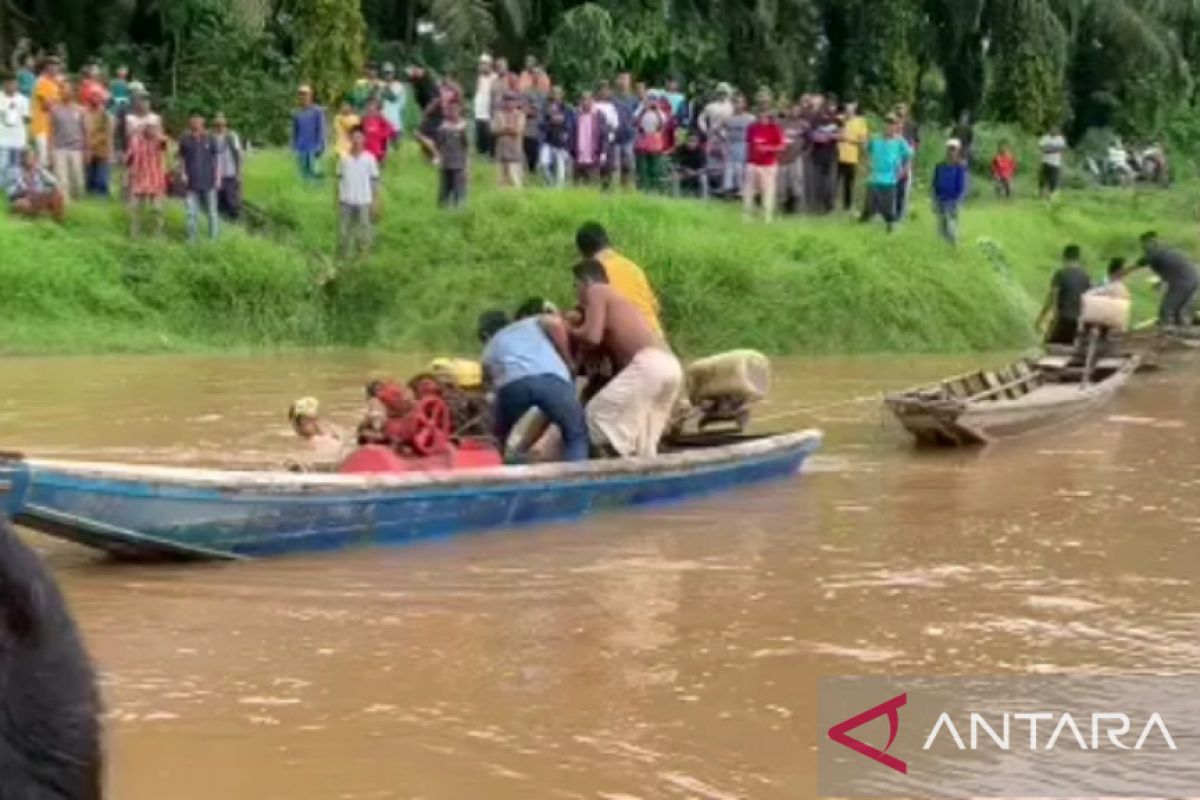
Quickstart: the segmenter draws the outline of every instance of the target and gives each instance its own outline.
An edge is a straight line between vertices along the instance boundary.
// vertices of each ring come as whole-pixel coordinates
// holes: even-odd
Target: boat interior
[[[909,394],[910,399],[926,401],[947,401],[976,403],[1020,400],[1035,393],[1060,390],[1065,386],[1084,386],[1101,383],[1127,367],[1128,359],[1120,357],[1110,357],[1097,359],[1089,369],[1084,360],[1073,354],[1061,355],[1045,355],[1035,359],[1022,359],[998,370],[983,370],[945,380],[938,384],[920,389]]]

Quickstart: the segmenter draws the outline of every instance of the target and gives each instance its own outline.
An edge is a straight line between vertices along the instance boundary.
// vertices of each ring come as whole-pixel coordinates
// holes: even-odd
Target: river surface
[[[1196,569],[1200,561],[1199,371],[1185,367],[1139,377],[1110,407],[1066,431],[977,453],[915,453],[878,405],[879,393],[967,367],[964,359],[900,358],[778,362],[772,403],[758,414],[762,428],[818,425],[828,432],[826,448],[800,478],[667,509],[613,514],[576,524],[470,536],[403,547],[217,566],[131,566],[112,563],[73,546],[33,537],[59,576],[103,674],[112,796],[118,800],[323,800],[345,798],[671,800],[790,800],[815,796],[816,681],[827,674],[997,675],[1063,671],[1195,671],[1200,650]],[[0,360],[0,443],[47,456],[182,463],[263,464],[289,451],[286,405],[300,394],[319,394],[329,415],[353,425],[365,379],[413,366],[392,356],[340,353],[249,357],[22,359]]]

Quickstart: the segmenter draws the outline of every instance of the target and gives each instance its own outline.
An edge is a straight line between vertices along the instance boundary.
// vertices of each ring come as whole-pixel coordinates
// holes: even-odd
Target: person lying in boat
[[[585,348],[595,349],[610,359],[614,369],[614,376],[588,403],[585,410],[589,435],[594,446],[610,449],[622,457],[656,455],[662,434],[669,422],[684,379],[682,366],[665,342],[636,306],[609,285],[604,266],[596,259],[587,259],[575,265],[574,274],[582,320],[568,327],[571,337]]]
[[[583,411],[575,389],[573,374],[573,364],[566,327],[561,318],[554,314],[545,314],[544,302],[536,300],[522,305],[515,321],[510,321],[504,311],[493,310],[483,313],[478,324],[478,335],[485,347],[482,357],[484,380],[495,392],[492,415],[494,435],[500,447],[504,447],[518,422],[532,409],[538,409],[561,433],[565,461],[585,461],[589,455],[588,434]]]
[[[287,461],[286,465],[289,470],[302,472],[319,471],[336,471],[349,453],[349,444],[340,429],[320,418],[319,401],[313,397],[304,397],[292,404],[288,412],[288,418],[296,435],[306,443],[303,453]]]
[[[1091,288],[1091,280],[1081,263],[1081,249],[1076,245],[1068,245],[1063,252],[1063,265],[1052,276],[1049,292],[1037,322],[1038,329],[1044,329],[1050,313],[1054,312],[1053,324],[1048,329],[1046,344],[1073,345],[1078,334],[1083,295]]]

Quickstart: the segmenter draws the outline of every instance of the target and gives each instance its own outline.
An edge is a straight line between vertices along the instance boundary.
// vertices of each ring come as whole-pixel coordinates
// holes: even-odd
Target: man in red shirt
[[[759,97],[757,119],[747,128],[747,163],[743,189],[744,214],[749,218],[754,215],[756,201],[761,195],[761,205],[764,219],[770,223],[775,212],[778,162],[780,155],[786,146],[783,132],[773,113],[769,99]]]
[[[365,114],[360,122],[364,137],[364,150],[372,154],[381,168],[385,161],[389,145],[396,133],[395,129],[381,112],[380,102],[373,98],[367,105]]]

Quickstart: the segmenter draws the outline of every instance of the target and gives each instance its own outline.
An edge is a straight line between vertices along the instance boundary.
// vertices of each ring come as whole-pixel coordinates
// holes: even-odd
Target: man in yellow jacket
[[[661,337],[666,338],[660,318],[660,304],[643,270],[633,262],[616,252],[610,245],[606,231],[598,222],[586,222],[576,233],[576,243],[580,254],[586,259],[594,258],[603,265],[610,286],[619,294],[639,309],[655,332]]]

